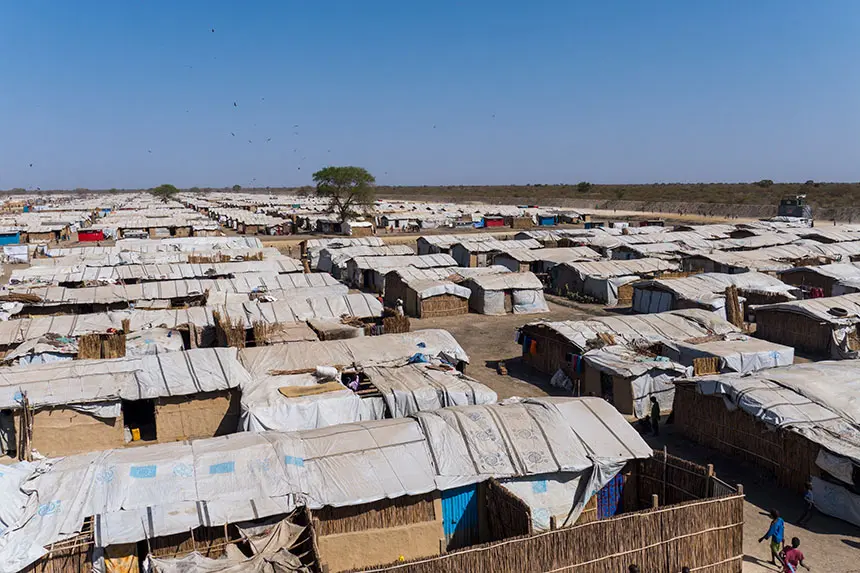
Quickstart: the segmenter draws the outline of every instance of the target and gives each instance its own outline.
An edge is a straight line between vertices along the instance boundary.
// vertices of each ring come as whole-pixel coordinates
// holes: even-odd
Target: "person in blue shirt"
[[[765,535],[758,540],[759,544],[766,539],[770,539],[771,559],[770,564],[777,565],[776,561],[782,549],[784,538],[784,521],[780,516],[779,510],[773,509],[770,510],[771,524]]]

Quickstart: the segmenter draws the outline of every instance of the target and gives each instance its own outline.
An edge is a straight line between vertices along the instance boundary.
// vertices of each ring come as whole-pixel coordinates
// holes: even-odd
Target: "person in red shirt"
[[[791,546],[784,549],[779,556],[783,564],[783,573],[796,573],[798,570],[798,566],[802,566],[809,571],[809,567],[804,562],[804,555],[799,549],[800,541],[798,537],[793,537],[792,539]]]

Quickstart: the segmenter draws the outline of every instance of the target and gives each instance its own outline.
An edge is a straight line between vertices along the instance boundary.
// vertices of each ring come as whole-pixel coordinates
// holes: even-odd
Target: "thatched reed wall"
[[[565,360],[566,355],[570,353],[579,353],[580,349],[562,336],[539,324],[527,325],[522,327],[522,332],[530,338],[537,341],[536,354],[524,353],[522,358],[523,362],[546,374],[553,375],[560,368],[566,367],[568,364]],[[567,372],[569,376],[572,374]]]
[[[215,324],[216,338],[218,345],[224,347],[228,347],[245,348],[247,334],[244,323],[241,319],[232,319],[216,310],[212,313]]]
[[[491,479],[487,482],[485,490],[487,517],[490,541],[498,541],[509,538],[532,534],[532,519],[530,507],[518,497],[500,485],[496,479]]]
[[[758,309],[756,313],[756,337],[773,342],[793,347],[798,351],[816,355],[829,356],[833,327],[827,323],[822,323],[815,319],[794,313],[779,311]]]
[[[408,316],[391,316],[383,318],[383,325],[385,334],[400,333],[405,333],[410,332],[411,328],[410,321]]]
[[[126,337],[124,333],[120,332],[103,334],[95,333],[83,335],[78,338],[78,359],[120,358],[126,356]]]
[[[751,462],[773,473],[777,479],[777,485],[793,489],[799,493],[804,491],[809,476],[821,475],[815,462],[820,446],[791,431],[770,429],[764,424],[741,410],[729,411],[720,397],[700,395],[693,384],[678,384],[676,388],[674,407],[676,428],[692,439],[702,444]]]
[[[469,300],[452,294],[443,294],[427,298],[422,299],[418,301],[418,316],[421,318],[430,318],[446,316],[452,316],[468,314],[469,310]]]
[[[146,543],[148,553],[156,557],[181,557],[191,552],[196,551],[207,557],[218,558],[224,554],[227,545],[241,541],[241,537],[236,527],[232,525],[217,527],[199,527],[186,532],[149,539]]]
[[[312,510],[311,514],[316,534],[320,536],[394,527],[424,522],[433,522],[436,518],[433,493],[416,496],[407,496],[394,499],[385,499],[370,503],[352,506],[336,507],[327,507],[317,510]]]
[[[637,479],[636,492],[638,507],[643,508],[650,506],[652,495],[657,495],[661,505],[667,505],[699,500],[710,497],[710,478],[713,474],[711,469],[665,453],[661,451],[655,451],[653,457],[635,462]]]
[[[711,573],[740,573],[742,569],[743,495],[736,495],[626,514],[617,517],[538,534],[489,543],[435,557],[361,570],[398,573],[492,573],[512,571],[527,573],[566,571],[578,573],[604,573],[612,571],[625,571],[629,565],[635,563],[649,573],[675,573],[686,565],[693,570]]]

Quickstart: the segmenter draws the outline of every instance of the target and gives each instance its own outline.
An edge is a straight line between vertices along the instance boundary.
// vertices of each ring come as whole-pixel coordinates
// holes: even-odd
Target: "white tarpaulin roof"
[[[737,274],[715,273],[704,273],[681,278],[655,279],[634,284],[634,288],[644,288],[655,286],[673,293],[680,299],[694,301],[701,304],[714,305],[725,298],[725,289],[733,285],[742,290],[755,293],[766,294],[780,294],[794,299],[793,293],[798,289],[794,286],[787,285],[778,279],[765,273],[751,272]]]
[[[561,263],[576,271],[581,277],[595,277],[602,278],[621,277],[635,275],[649,274],[654,272],[675,270],[679,269],[677,263],[655,258],[643,258],[628,260],[611,260],[591,262],[583,262]]]
[[[566,247],[535,249],[511,249],[505,252],[507,256],[519,262],[528,262],[543,261],[555,263],[595,260],[601,259],[601,254],[588,247],[583,246],[581,247]]]
[[[653,314],[622,316],[594,317],[588,320],[576,321],[550,322],[541,321],[529,324],[545,326],[564,337],[574,345],[582,349],[587,348],[588,341],[595,339],[599,333],[611,334],[618,344],[627,344],[640,339],[655,342],[670,342],[715,335],[722,335],[739,331],[736,327],[712,313],[703,309],[686,309]]]
[[[839,325],[850,325],[860,322],[860,292],[841,296],[818,298],[784,302],[758,306],[757,310],[795,313],[824,322]],[[840,308],[848,312],[845,316],[836,316],[829,311],[833,308]]]
[[[301,262],[290,258],[285,257],[273,260],[211,263],[131,264],[127,265],[99,267],[93,266],[77,266],[70,269],[61,267],[36,267],[13,271],[9,284],[42,284],[53,285],[65,283],[91,282],[110,283],[129,281],[153,281],[176,280],[222,276],[229,277],[249,273],[301,273],[303,269]]]
[[[114,450],[17,465],[0,477],[0,500],[7,504],[2,515],[10,527],[0,536],[0,573],[15,573],[45,554],[44,546],[77,535],[86,517],[95,515],[96,546],[125,543],[188,531],[199,526],[215,526],[288,512],[303,503],[314,509],[326,506],[348,506],[479,482],[491,477],[514,477],[594,468],[615,467],[630,459],[650,457],[651,449],[612,406],[597,398],[546,398],[517,401],[504,405],[454,407],[409,418],[365,422],[291,433],[248,432],[207,439]]]
[[[119,302],[142,300],[160,300],[202,295],[207,291],[245,294],[253,292],[285,291],[323,287],[336,287],[342,290],[342,294],[347,294],[348,288],[327,273],[293,274],[259,273],[245,273],[231,279],[193,279],[75,288],[51,286],[26,288],[22,287],[10,289],[12,292],[36,295],[42,299],[41,305],[78,304],[107,304]]]
[[[705,378],[697,381],[699,391],[706,395],[719,395],[749,414],[769,425],[795,432],[820,445],[827,450],[850,460],[856,465],[860,465],[860,360],[847,360],[806,363],[770,369],[747,375],[730,374]],[[851,480],[850,472],[841,479]],[[840,472],[830,472],[838,477]]]
[[[444,354],[456,360],[469,361],[468,356],[450,333],[444,330],[428,329],[399,334],[391,334],[342,340],[294,343],[242,349],[239,359],[254,376],[268,375],[272,371],[284,371],[301,370],[318,366],[355,365],[367,367],[375,365],[402,364],[416,353],[434,357]]]
[[[230,389],[244,384],[250,377],[237,358],[237,348],[206,348],[129,358],[63,361],[40,365],[6,368],[0,369],[0,408],[19,408],[21,396],[25,391],[30,403],[35,407],[105,401],[150,399],[160,397],[184,395]]]

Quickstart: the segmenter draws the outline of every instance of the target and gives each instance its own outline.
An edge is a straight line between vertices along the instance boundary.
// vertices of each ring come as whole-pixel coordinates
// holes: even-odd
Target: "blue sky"
[[[311,172],[329,163],[366,166],[382,185],[552,183],[586,180],[599,183],[779,180],[859,181],[860,173],[860,3],[853,0],[571,1],[357,1],[28,0],[0,4],[0,188],[134,188],[170,182],[180,186],[276,186],[309,184]]]

